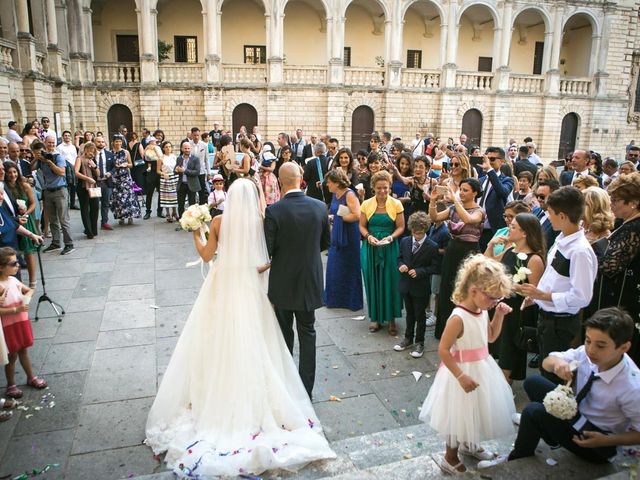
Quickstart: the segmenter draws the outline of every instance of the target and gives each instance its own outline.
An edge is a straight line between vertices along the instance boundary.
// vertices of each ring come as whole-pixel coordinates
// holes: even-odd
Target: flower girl
[[[447,474],[461,474],[467,470],[458,457],[458,452],[482,460],[490,459],[494,456],[480,447],[482,441],[502,437],[514,433],[511,417],[515,410],[512,392],[495,360],[488,353],[488,342],[493,342],[499,336],[504,316],[511,311],[510,307],[501,302],[502,298],[510,294],[513,281],[499,262],[477,254],[467,258],[458,273],[452,298],[456,306],[447,321],[439,346],[439,355],[442,362],[421,410],[420,419],[446,438],[446,454],[438,465]],[[487,311],[495,307],[494,317],[490,322]]]

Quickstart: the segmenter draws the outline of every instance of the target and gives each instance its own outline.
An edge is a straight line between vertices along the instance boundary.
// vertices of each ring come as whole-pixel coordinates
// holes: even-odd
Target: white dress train
[[[230,189],[225,213],[221,224],[218,256],[205,280],[173,353],[147,420],[145,441],[156,453],[167,452],[165,462],[180,476],[233,476],[244,473],[256,474],[272,469],[297,470],[311,461],[336,457],[329,446],[281,333],[275,314],[266,294],[266,274],[257,274],[257,266],[266,263],[267,257],[255,187],[249,180],[236,180]]]

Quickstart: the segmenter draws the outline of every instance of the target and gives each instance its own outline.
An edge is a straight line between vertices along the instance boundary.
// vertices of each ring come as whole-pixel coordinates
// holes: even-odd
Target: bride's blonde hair
[[[488,294],[497,298],[510,296],[513,286],[513,278],[507,272],[505,267],[498,261],[488,258],[481,254],[475,254],[466,258],[458,271],[455,282],[455,287],[451,299],[454,304],[459,304],[468,297],[470,287],[475,286],[481,289]]]

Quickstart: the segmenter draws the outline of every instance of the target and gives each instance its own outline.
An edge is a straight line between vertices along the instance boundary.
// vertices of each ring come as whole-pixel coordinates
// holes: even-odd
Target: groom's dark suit
[[[329,223],[325,203],[309,197],[299,190],[287,194],[279,201],[267,208],[264,223],[266,242],[271,261],[268,294],[270,301],[274,304],[278,320],[288,349],[292,352],[294,343],[293,318],[295,314],[300,351],[299,373],[307,392],[311,398],[315,375],[316,351],[315,347],[314,310],[322,305],[323,275],[321,251],[328,249],[330,238]]]

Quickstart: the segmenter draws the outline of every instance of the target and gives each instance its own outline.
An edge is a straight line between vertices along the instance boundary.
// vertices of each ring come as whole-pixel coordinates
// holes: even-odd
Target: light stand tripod
[[[37,321],[39,320],[38,313],[40,306],[43,302],[48,302],[51,306],[55,312],[58,319],[58,323],[62,321],[62,316],[65,315],[64,307],[58,303],[54,301],[47,295],[46,291],[46,287],[43,267],[40,250],[42,248],[38,245],[37,252],[40,275],[42,282],[43,294],[39,297],[35,312],[34,320]]]

